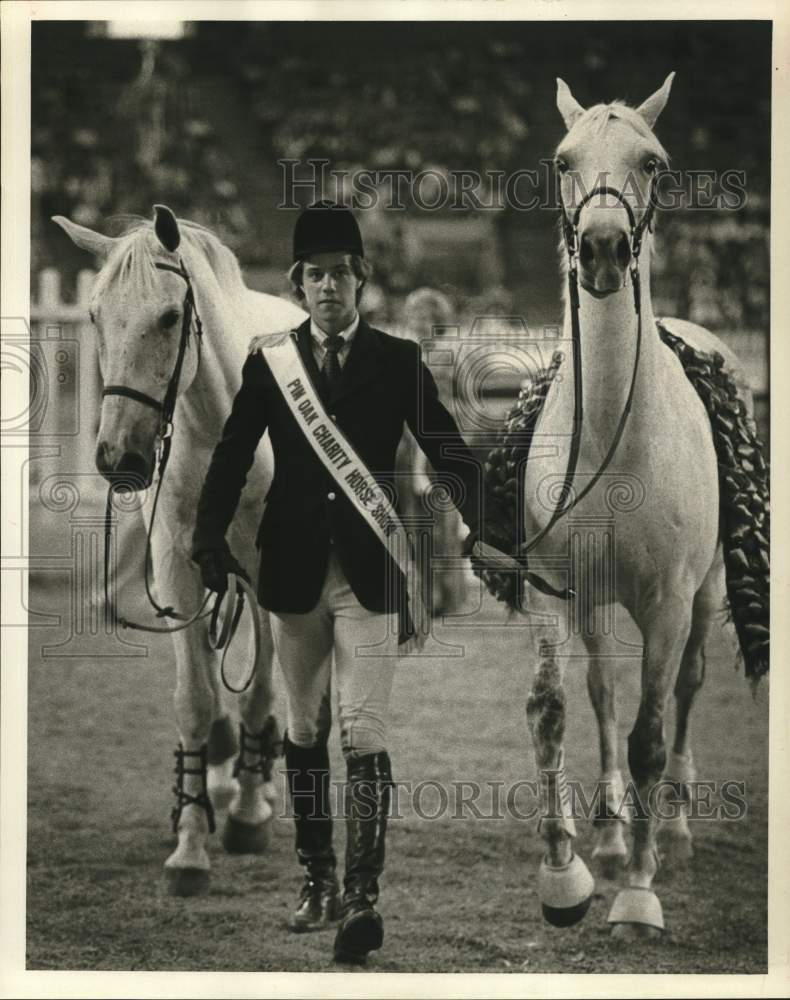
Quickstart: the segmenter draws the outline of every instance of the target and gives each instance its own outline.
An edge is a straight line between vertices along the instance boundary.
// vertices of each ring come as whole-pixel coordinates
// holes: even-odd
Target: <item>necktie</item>
[[[332,392],[336,386],[341,374],[341,370],[339,362],[338,354],[344,343],[344,339],[342,335],[337,334],[327,336],[324,343],[326,352],[322,369],[329,391]]]

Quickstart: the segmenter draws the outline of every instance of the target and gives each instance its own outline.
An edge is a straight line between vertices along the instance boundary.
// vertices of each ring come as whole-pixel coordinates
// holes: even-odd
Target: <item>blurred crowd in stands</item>
[[[336,169],[516,170],[550,156],[563,131],[554,104],[554,78],[565,76],[583,103],[622,97],[636,104],[656,88],[672,68],[679,76],[658,132],[678,168],[739,169],[746,173],[747,204],[739,211],[678,211],[659,214],[653,287],[658,313],[682,315],[717,330],[745,329],[767,333],[769,316],[770,25],[636,22],[632,25],[498,24],[205,23],[192,25],[180,41],[108,40],[97,25],[81,22],[39,22],[33,29],[32,120],[33,272],[53,264],[68,278],[87,263],[48,221],[56,213],[109,233],[123,225],[123,216],[148,214],[156,201],[214,229],[238,255],[253,284],[281,293],[293,214],[275,208],[282,197],[280,159],[327,158]],[[409,292],[430,284],[444,295],[456,314],[537,312],[543,322],[559,311],[556,212],[482,212],[478,234],[468,213],[407,211],[360,213],[376,277],[366,293],[366,307],[383,323],[397,323]]]

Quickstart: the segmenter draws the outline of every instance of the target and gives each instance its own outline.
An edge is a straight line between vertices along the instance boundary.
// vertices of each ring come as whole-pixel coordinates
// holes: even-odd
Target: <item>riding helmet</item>
[[[297,262],[315,254],[333,252],[347,252],[363,258],[364,253],[361,235],[358,225],[351,211],[344,206],[323,199],[312,204],[301,213],[296,222],[293,239],[293,259]]]

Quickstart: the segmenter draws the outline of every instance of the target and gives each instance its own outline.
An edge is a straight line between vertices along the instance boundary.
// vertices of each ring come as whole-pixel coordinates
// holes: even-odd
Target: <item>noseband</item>
[[[571,217],[562,203],[562,221],[563,237],[568,259],[568,286],[571,315],[572,346],[574,361],[574,423],[567,468],[557,504],[547,524],[529,541],[519,547],[519,558],[525,568],[527,564],[526,556],[547,534],[560,518],[569,513],[594,486],[609,465],[619,445],[632,405],[641,350],[642,328],[639,259],[645,230],[650,230],[655,209],[655,177],[650,186],[648,203],[640,220],[636,220],[634,210],[621,191],[604,185],[596,187],[582,199]],[[628,395],[610,447],[597,471],[582,490],[574,494],[573,486],[580,449],[583,420],[583,387],[581,353],[580,307],[578,284],[579,223],[582,210],[596,195],[608,195],[617,199],[627,213],[630,228],[629,243],[632,261],[630,266],[637,326],[634,364]],[[547,594],[567,600],[576,596],[576,591],[571,587],[559,591],[530,570],[526,577],[536,588]]]
[[[620,191],[612,187],[601,185],[594,188],[582,199],[570,217],[563,202],[562,207],[562,224],[564,241],[569,260],[569,270],[575,270],[579,250],[578,227],[582,210],[596,195],[606,195],[615,198],[625,210],[628,217],[630,230],[630,249],[633,261],[631,273],[638,269],[638,259],[640,255],[644,231],[652,229],[652,220],[656,205],[656,189],[655,180],[651,180],[647,205],[640,221],[636,220],[633,208]],[[637,311],[639,311],[639,300],[634,303]],[[578,275],[574,274],[573,279],[575,283]]]

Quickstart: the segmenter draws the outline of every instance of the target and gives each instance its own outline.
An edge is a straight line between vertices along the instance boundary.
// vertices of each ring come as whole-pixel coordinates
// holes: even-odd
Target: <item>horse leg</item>
[[[169,893],[188,897],[205,890],[208,884],[210,864],[206,848],[208,834],[214,829],[213,808],[208,794],[207,781],[207,743],[213,719],[214,700],[211,682],[212,656],[200,628],[191,628],[174,634],[177,675],[174,702],[180,741],[176,754],[176,805],[173,811],[173,826],[178,839],[176,848],[164,863]]]
[[[690,793],[688,783],[695,781],[696,775],[689,737],[689,717],[694,700],[703,683],[705,672],[705,644],[722,598],[724,564],[719,554],[694,598],[690,634],[684,650],[674,690],[676,706],[675,738],[662,777],[680,788],[672,794],[671,811],[662,821],[661,832],[667,839],[669,853],[675,862],[687,861],[693,854],[692,839],[687,820],[687,804]]]
[[[614,937],[629,940],[659,936],[664,926],[660,901],[651,888],[658,866],[656,835],[658,822],[655,793],[661,790],[660,781],[666,761],[664,718],[671,680],[675,675],[690,631],[692,596],[672,596],[651,605],[644,614],[635,616],[644,636],[641,697],[636,721],[628,739],[628,761],[637,796],[634,806],[632,854],[627,873],[628,887],[618,893],[608,917]]]
[[[587,679],[588,691],[598,724],[601,767],[601,774],[597,786],[598,804],[594,821],[597,832],[596,843],[592,855],[605,878],[613,879],[618,876],[629,854],[624,834],[630,817],[620,809],[624,795],[624,785],[619,765],[616,706],[616,661],[611,658],[608,640],[589,625],[582,637],[589,656]]]
[[[541,815],[539,831],[546,845],[546,853],[542,861],[539,876],[539,892],[544,918],[556,926],[570,926],[583,918],[589,906],[594,887],[594,881],[583,861],[573,853],[572,841],[576,834],[574,821],[566,809],[567,791],[565,779],[563,741],[565,725],[565,697],[561,662],[556,653],[556,629],[541,628],[536,631],[538,662],[533,684],[526,705],[527,718],[532,737],[541,788]]]
[[[209,751],[208,742],[215,716],[217,701],[212,679],[215,654],[208,644],[205,627],[197,624],[173,634],[176,663],[175,712],[180,741],[175,753],[176,761],[175,806],[172,816],[178,845],[165,862],[165,872],[169,893],[188,897],[203,891],[208,887],[210,865],[207,850],[207,837],[214,829],[214,807],[208,791]],[[167,511],[158,521],[152,533],[152,564],[155,568],[154,582],[158,603],[182,609],[195,609],[200,605],[204,592],[197,569],[189,555],[191,531],[187,517],[169,497],[163,497]]]
[[[238,794],[230,806],[223,835],[223,845],[229,853],[264,853],[268,846],[276,796],[273,774],[274,761],[280,750],[280,739],[276,721],[272,712],[274,698],[273,685],[273,666],[274,650],[269,613],[260,608],[255,608],[261,619],[261,639],[250,687],[241,697],[241,736],[239,753],[234,770],[239,786]]]
[[[213,668],[209,673],[213,697],[213,720],[209,734],[207,754],[208,770],[208,790],[214,808],[218,811],[227,809],[238,793],[239,787],[234,774],[236,757],[239,750],[239,743],[235,726],[230,714],[225,706],[220,688],[219,671]]]

